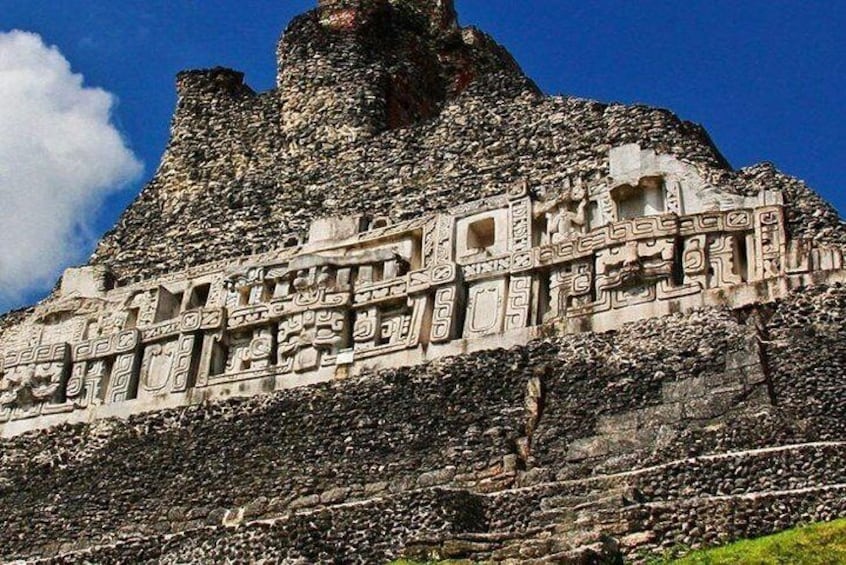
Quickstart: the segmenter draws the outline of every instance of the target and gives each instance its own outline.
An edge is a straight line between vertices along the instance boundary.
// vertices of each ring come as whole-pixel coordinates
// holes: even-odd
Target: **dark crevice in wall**
[[[737,312],[738,319],[753,331],[758,358],[770,402],[774,406],[778,406],[778,399],[773,380],[768,348],[772,342],[768,326],[774,314],[774,308],[770,305],[755,305]]]
[[[534,437],[543,416],[545,405],[545,382],[552,373],[552,368],[546,364],[533,368],[532,377],[526,382],[526,393],[524,405],[526,415],[525,436],[518,441],[517,449],[518,459],[518,471],[526,471],[530,466]]]

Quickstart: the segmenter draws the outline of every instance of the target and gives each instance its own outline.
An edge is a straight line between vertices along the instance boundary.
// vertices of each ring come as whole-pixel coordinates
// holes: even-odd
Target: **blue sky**
[[[661,1],[457,0],[461,23],[477,25],[508,47],[526,71],[547,93],[667,107],[686,119],[704,124],[729,161],[737,168],[768,159],[784,171],[804,179],[844,212],[846,197],[840,189],[840,167],[846,154],[842,131],[846,122],[841,95],[846,89],[845,40],[846,2],[763,0]],[[18,29],[39,34],[48,45],[55,45],[89,86],[100,87],[117,97],[112,119],[145,167],[123,190],[109,195],[99,211],[90,211],[91,220],[72,260],[84,261],[96,237],[108,229],[153,173],[166,143],[170,116],[175,102],[174,77],[178,70],[223,65],[242,70],[253,89],[266,90],[273,86],[275,74],[274,47],[279,35],[293,16],[314,6],[317,0],[0,0],[0,32]],[[43,281],[14,298],[0,296],[0,310],[40,298],[44,292]]]

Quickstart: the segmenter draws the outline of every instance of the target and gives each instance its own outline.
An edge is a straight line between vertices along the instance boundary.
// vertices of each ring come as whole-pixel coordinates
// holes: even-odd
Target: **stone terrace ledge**
[[[384,368],[412,365],[466,352],[525,344],[553,329],[559,333],[612,330],[630,321],[711,306],[737,308],[774,300],[800,286],[846,280],[841,250],[787,235],[782,194],[766,190],[750,198],[706,184],[694,166],[633,144],[610,149],[610,177],[591,185],[575,177],[557,194],[547,194],[518,182],[500,195],[452,208],[446,212],[392,225],[388,218],[356,216],[313,221],[307,242],[291,236],[275,251],[234,261],[221,261],[126,286],[115,286],[107,269],[97,266],[67,270],[58,295],[38,306],[33,318],[7,332],[0,344],[0,423],[3,437],[62,423],[87,421],[313,384]]]

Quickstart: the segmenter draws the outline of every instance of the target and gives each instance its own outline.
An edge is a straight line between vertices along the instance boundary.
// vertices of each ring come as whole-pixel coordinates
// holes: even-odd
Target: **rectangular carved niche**
[[[506,288],[506,279],[498,279],[476,283],[470,286],[468,293],[468,304],[464,330],[464,337],[469,338],[481,337],[501,332],[503,324]]]
[[[154,322],[156,323],[176,318],[179,314],[181,310],[181,305],[183,298],[183,292],[173,292],[162,286],[158,289],[158,297]]]
[[[618,220],[631,219],[644,216],[657,215],[665,212],[665,200],[663,179],[657,178],[643,178],[637,186],[623,185],[613,189],[612,195],[616,208]]]
[[[190,380],[192,375],[195,339],[194,335],[184,335],[179,338],[151,344],[145,347],[141,366],[139,385],[139,397],[143,397],[176,392],[184,392],[191,385]]]
[[[140,385],[139,395],[147,396],[169,392],[170,377],[176,356],[178,340],[174,339],[167,341],[151,344],[145,347],[141,368]]]
[[[509,238],[508,225],[508,209],[502,209],[488,212],[461,219],[456,223],[457,237],[456,251],[459,260],[472,260],[484,257],[493,256],[507,252]]]

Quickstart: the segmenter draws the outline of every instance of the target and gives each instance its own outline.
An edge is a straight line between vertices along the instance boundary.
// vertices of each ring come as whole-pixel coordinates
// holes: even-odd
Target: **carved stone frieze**
[[[593,262],[580,261],[553,270],[550,275],[549,286],[549,306],[547,311],[544,315],[544,321],[546,322],[567,316],[569,309],[583,307],[590,303],[590,297],[595,285],[593,269]]]
[[[784,225],[783,211],[781,207],[768,207],[755,210],[755,253],[758,279],[765,279],[780,275],[784,270],[784,260],[786,256],[786,237]]]
[[[139,356],[135,353],[129,353],[118,355],[113,366],[107,394],[107,403],[115,403],[133,399],[137,396]]]
[[[74,363],[71,376],[68,381],[66,391],[66,398],[68,403],[75,408],[84,408],[102,404],[105,400],[110,374],[110,364],[104,360],[95,360],[90,362],[82,361]]]
[[[339,351],[344,345],[346,328],[348,323],[345,313],[331,310],[310,310],[295,314],[285,319],[280,323],[278,338],[279,345],[278,364],[284,372],[303,372],[317,369],[324,366],[332,366]]]
[[[600,291],[637,286],[672,276],[674,248],[674,242],[670,239],[647,241],[630,241],[622,246],[611,247],[597,254],[597,289]]]
[[[464,279],[469,281],[487,277],[504,275],[510,272],[511,266],[511,256],[509,255],[463,266],[462,269]]]
[[[470,284],[468,291],[467,311],[464,332],[464,338],[476,338],[501,332],[502,330],[506,297],[506,282],[504,278]]]
[[[4,420],[33,417],[41,414],[44,407],[51,404],[62,404],[69,369],[70,347],[66,344],[56,344],[48,346],[41,346],[5,355],[0,366],[0,419]]]
[[[528,326],[531,313],[531,301],[532,279],[531,275],[517,275],[511,277],[509,282],[507,303],[505,317],[505,331],[515,330],[524,328]]]
[[[178,340],[170,340],[148,345],[144,350],[141,368],[141,383],[144,393],[154,394],[164,392],[170,383],[171,375],[176,360]]]
[[[526,251],[530,249],[532,245],[531,202],[528,198],[521,198],[510,203],[510,234],[509,249],[512,251]]]
[[[309,241],[231,262],[220,261],[146,282],[109,290],[88,272],[68,272],[67,294],[39,307],[32,319],[7,334],[0,346],[0,417],[2,421],[91,408],[101,404],[147,399],[273,375],[295,380],[305,373],[346,374],[351,365],[366,368],[381,361],[418,363],[456,339],[491,340],[507,332],[511,340],[536,324],[547,323],[566,328],[590,327],[598,319],[604,328],[640,317],[697,307],[713,298],[718,303],[746,285],[843,267],[843,252],[808,241],[788,239],[781,199],[769,193],[758,198],[731,195],[718,199],[696,193],[697,174],[689,165],[629,146],[613,155],[611,177],[589,184],[578,179],[554,190],[530,190],[525,182],[517,183],[501,196],[463,205],[443,213],[394,224],[385,219],[360,229],[361,219],[324,219],[311,230]],[[754,300],[757,294],[738,292],[736,300]]]
[[[456,314],[459,298],[457,286],[445,286],[438,289],[435,294],[433,314],[431,334],[431,341],[434,343],[442,343],[450,340],[454,338],[456,319]]]

